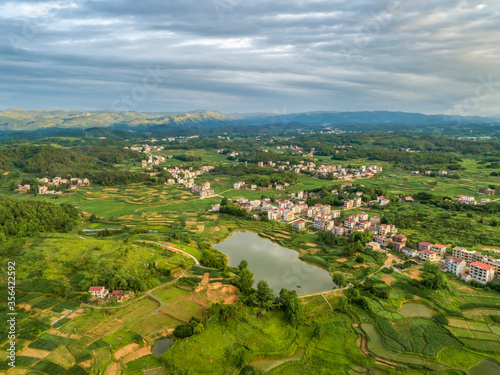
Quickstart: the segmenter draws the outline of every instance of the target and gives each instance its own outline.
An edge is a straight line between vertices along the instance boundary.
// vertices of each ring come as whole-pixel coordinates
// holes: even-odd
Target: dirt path
[[[297,296],[300,298],[305,298],[313,296],[322,295],[323,295],[336,292],[345,290],[351,287],[353,285],[349,285],[347,286],[342,288],[338,288],[325,291],[316,292],[307,294],[299,295]],[[381,270],[386,267],[388,267],[388,265],[384,265],[361,281],[360,283],[364,283],[367,279],[371,277]]]

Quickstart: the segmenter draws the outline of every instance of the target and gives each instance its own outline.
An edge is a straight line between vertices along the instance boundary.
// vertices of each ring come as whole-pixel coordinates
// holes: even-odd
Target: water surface
[[[173,339],[165,338],[166,339],[161,339],[156,341],[152,349],[152,353],[157,357],[159,357],[167,351],[174,342],[174,340]]]
[[[255,286],[259,280],[266,280],[277,295],[282,288],[290,290],[296,290],[298,294],[304,294],[332,289],[334,286],[330,274],[324,269],[304,262],[299,259],[299,253],[295,251],[278,245],[267,239],[261,238],[257,233],[246,231],[238,231],[220,243],[212,246],[228,256],[229,266],[237,267],[243,258],[248,262],[249,268],[254,274]]]

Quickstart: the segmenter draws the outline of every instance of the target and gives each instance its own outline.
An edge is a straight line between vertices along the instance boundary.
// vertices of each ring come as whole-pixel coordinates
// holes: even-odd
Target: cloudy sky
[[[316,110],[348,111],[355,110],[385,110],[491,116],[500,116],[500,2],[496,0],[401,0],[140,0],[5,0],[0,3],[0,109],[19,107],[27,109],[107,109],[149,111],[180,111],[210,109],[225,112],[259,112],[289,113]]]

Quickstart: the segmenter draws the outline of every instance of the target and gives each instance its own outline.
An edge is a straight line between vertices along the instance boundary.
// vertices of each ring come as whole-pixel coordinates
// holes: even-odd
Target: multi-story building
[[[388,241],[389,241],[385,236],[381,235],[375,235],[374,237],[374,241],[378,243],[382,246],[386,247],[388,245]]]
[[[294,220],[295,216],[293,212],[294,211],[289,210],[285,210],[283,215],[283,219],[286,221],[289,221]]]
[[[301,231],[305,230],[305,222],[303,221],[295,221],[292,225],[293,228],[297,230]]]
[[[421,251],[430,251],[432,246],[432,244],[427,242],[420,242],[418,245],[418,249]]]
[[[339,236],[344,234],[345,229],[341,226],[334,226],[332,229],[332,233]]]
[[[488,282],[492,281],[494,278],[494,267],[485,264],[480,262],[474,262],[471,264],[470,271],[470,275],[472,279],[480,283],[485,284]]]
[[[332,219],[339,218],[340,218],[341,214],[341,211],[340,210],[336,210],[331,212],[331,217]]]
[[[447,252],[446,251],[447,247],[444,245],[439,244],[435,244],[431,246],[431,250],[437,253],[442,256],[443,255]]]
[[[108,294],[109,292],[105,287],[101,286],[91,286],[89,289],[89,291],[94,298],[105,298]]]
[[[470,251],[462,247],[453,247],[452,254],[452,256],[455,257],[465,260],[470,265],[473,261],[473,255],[476,254],[476,251]]]
[[[423,261],[427,261],[428,260],[432,263],[436,262],[437,260],[437,253],[434,252],[429,250],[423,250],[425,251],[421,251],[420,257]]]
[[[354,200],[345,200],[343,205],[345,209],[353,208],[354,206]]]
[[[369,217],[367,213],[362,212],[357,215],[358,216],[358,220],[361,222],[363,221],[367,221]]]
[[[445,267],[447,271],[454,274],[455,276],[460,277],[461,274],[465,273],[466,267],[466,262],[463,260],[459,258],[452,257],[448,257],[445,261]]]

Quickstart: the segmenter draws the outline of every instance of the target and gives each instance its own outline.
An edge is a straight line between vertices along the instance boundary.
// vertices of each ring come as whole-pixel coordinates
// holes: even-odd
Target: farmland
[[[207,181],[218,196],[204,199],[182,185],[146,181],[112,185],[92,184],[55,195],[20,193],[10,186],[41,175],[20,169],[0,179],[0,194],[14,201],[72,205],[78,210],[74,227],[22,228],[31,235],[5,238],[11,249],[2,259],[2,283],[6,283],[7,260],[15,260],[17,283],[18,355],[17,370],[8,370],[6,349],[0,355],[1,371],[13,374],[27,372],[41,374],[258,374],[360,374],[439,373],[444,374],[473,373],[494,370],[500,360],[500,293],[491,289],[468,285],[447,273],[445,277],[448,289],[427,289],[417,283],[430,277],[416,263],[403,270],[397,268],[405,259],[400,254],[362,250],[347,253],[344,245],[325,242],[309,220],[304,231],[293,230],[290,223],[208,211],[223,198],[270,199],[278,202],[295,192],[338,188],[343,182],[321,179],[301,172],[294,183],[282,190],[234,190],[232,184],[258,175],[237,173],[248,165],[198,144],[184,149],[166,147],[153,155],[183,155],[202,158],[194,162],[170,158],[161,167],[228,166],[230,173],[207,172],[195,178],[197,185]],[[379,189],[394,200],[387,208],[366,201],[363,207],[342,211],[343,217],[364,211],[396,225],[411,242],[427,241],[477,250],[499,244],[498,212],[486,213],[464,208],[452,210],[421,201],[408,202],[393,198],[427,192],[449,198],[462,194],[482,198],[476,191],[499,182],[491,173],[495,162],[475,153],[460,158],[459,179],[411,174],[408,167],[391,161],[352,157],[340,160],[327,156],[303,157],[308,162],[329,165],[379,165],[384,172],[353,182],[360,187]],[[296,251],[302,260],[322,268],[321,272],[345,274],[347,290],[332,290],[299,299],[304,312],[301,321],[291,323],[284,308],[276,301],[268,308],[245,296],[239,283],[242,269],[225,266],[225,257],[211,246],[240,230],[251,231],[268,240]],[[250,161],[256,149],[265,147],[280,158],[299,158],[290,151],[273,150],[283,139],[249,145],[241,138],[241,150],[235,141],[229,145]],[[123,301],[91,299],[87,291],[94,285],[133,292],[133,296]],[[140,157],[134,155],[104,169],[141,174]],[[151,353],[156,340],[168,337],[176,341],[160,358]],[[192,334],[183,337],[178,327],[190,329]],[[2,290],[2,303],[8,295]]]

